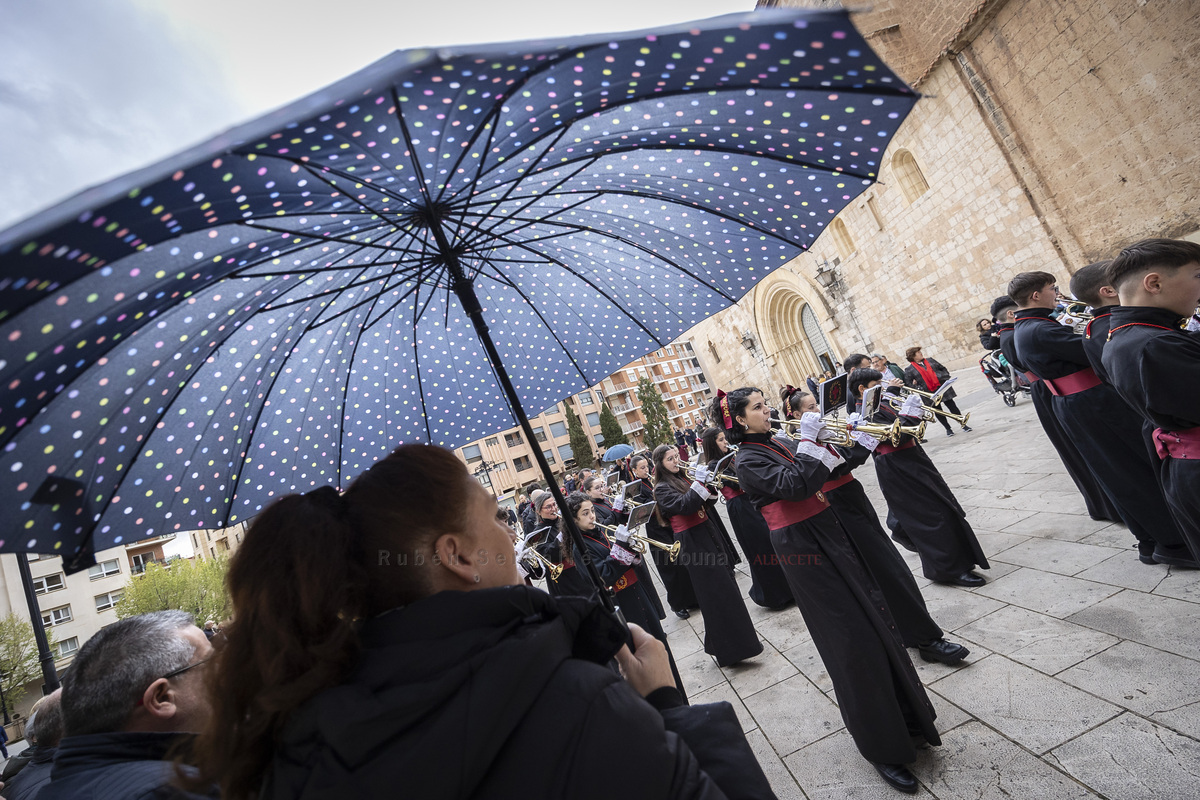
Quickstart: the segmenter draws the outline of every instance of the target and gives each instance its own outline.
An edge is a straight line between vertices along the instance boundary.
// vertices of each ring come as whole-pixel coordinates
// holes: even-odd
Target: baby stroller
[[[1015,407],[1018,394],[1024,393],[1028,396],[1031,392],[1031,386],[1025,375],[1009,364],[999,349],[988,353],[980,359],[979,363],[982,372],[997,393],[1002,395],[1004,403],[1010,407]]]

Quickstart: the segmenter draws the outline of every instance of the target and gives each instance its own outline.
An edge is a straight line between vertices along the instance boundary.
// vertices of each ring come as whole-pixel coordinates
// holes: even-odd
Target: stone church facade
[[[698,325],[682,337],[703,354],[715,388],[756,385],[770,392],[827,368],[852,352],[883,352],[902,364],[904,350],[915,344],[953,369],[971,365],[981,354],[974,326],[1014,273],[1035,269],[1053,272],[1064,287],[1073,271],[1143,237],[1160,236],[1200,238],[1200,93],[1189,69],[1200,62],[1200,14],[1191,0],[874,0],[869,11],[853,14],[853,22],[894,69],[924,95],[882,156],[879,180],[840,214],[808,251],[771,275],[735,306]],[[824,1],[783,0],[765,5],[827,6]]]

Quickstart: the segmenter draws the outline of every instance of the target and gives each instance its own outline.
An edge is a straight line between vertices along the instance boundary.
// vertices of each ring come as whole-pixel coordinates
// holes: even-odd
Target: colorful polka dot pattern
[[[739,15],[649,35],[498,46],[471,52],[399,53],[342,84],[307,116],[170,170],[30,239],[0,242],[0,504],[0,549],[66,552],[94,533],[96,549],[168,532],[217,527],[246,520],[282,494],[347,482],[401,442],[417,440],[455,446],[515,424],[469,321],[449,288],[454,258],[472,281],[501,356],[527,411],[535,414],[666,342],[733,302],[811,243],[834,216],[875,178],[881,154],[916,99],[839,13],[791,11]]]

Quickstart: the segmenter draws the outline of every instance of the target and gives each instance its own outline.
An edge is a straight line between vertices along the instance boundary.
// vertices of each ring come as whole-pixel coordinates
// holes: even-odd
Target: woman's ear
[[[432,560],[435,569],[439,567],[449,571],[441,575],[450,579],[451,584],[456,581],[472,585],[479,582],[480,563],[481,553],[475,551],[469,538],[464,533],[447,533],[439,537],[434,543]]]

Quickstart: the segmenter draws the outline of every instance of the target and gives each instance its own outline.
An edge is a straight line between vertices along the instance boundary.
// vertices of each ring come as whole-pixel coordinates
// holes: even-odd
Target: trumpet
[[[1089,303],[1069,297],[1065,295],[1062,295],[1057,298],[1059,303],[1064,304],[1063,313],[1081,320],[1090,321],[1094,315],[1086,311]]]
[[[647,553],[650,546],[656,547],[668,552],[670,561],[674,562],[678,557],[681,547],[679,541],[669,545],[650,538],[630,532],[630,547],[636,552],[643,554]],[[596,527],[605,533],[610,542],[614,541],[612,534],[616,534],[617,528],[597,523]]]
[[[835,418],[822,420],[824,426],[831,434],[827,437],[822,437],[822,441],[849,447],[855,444],[849,434],[854,431],[861,432],[881,441],[886,441],[894,446],[898,444],[902,435],[911,435],[919,439],[923,437],[925,428],[924,420],[919,426],[903,426],[897,418],[891,425],[879,423],[863,422],[852,425],[847,421]],[[783,425],[798,427],[801,423],[797,420],[782,420]],[[800,434],[784,429],[789,438],[798,439]]]
[[[564,567],[553,562],[544,556],[533,547],[528,547],[523,554],[523,558],[529,565],[540,563],[544,568],[547,574],[551,580],[557,581],[563,571]],[[532,561],[528,558],[532,555]]]
[[[630,482],[620,481],[612,486],[612,490],[609,495],[612,499],[624,495],[626,488]],[[640,502],[635,500],[631,497],[625,497],[625,507],[629,509],[634,509],[651,503],[654,501]]]
[[[970,415],[970,411],[960,415],[952,413],[936,407],[924,406],[923,409],[922,419],[931,421],[937,418],[933,415],[940,415],[956,421],[962,426],[966,426]],[[899,411],[902,401],[898,398],[890,395],[887,399],[893,408]],[[925,397],[934,397],[929,393],[907,387],[902,387],[906,390]]]
[[[718,490],[725,484],[730,484],[736,486],[740,486],[738,478],[723,471],[718,470],[710,472],[706,479],[705,484],[710,487]],[[696,472],[697,466],[688,462],[680,461],[686,476],[693,481],[696,480]]]

